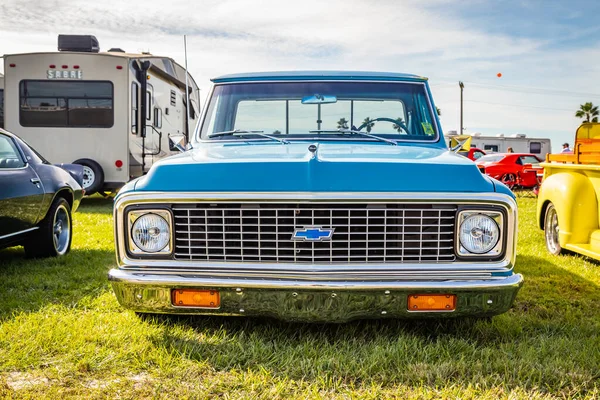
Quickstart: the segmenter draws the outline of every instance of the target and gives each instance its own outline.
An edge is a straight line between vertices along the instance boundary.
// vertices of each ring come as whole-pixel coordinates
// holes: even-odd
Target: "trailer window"
[[[48,81],[24,80],[20,83],[20,125],[27,127],[90,127],[107,128],[112,127],[114,122],[113,101],[113,86],[112,82],[98,81]]]
[[[498,145],[484,145],[484,150],[489,151],[498,152]]]
[[[159,108],[154,107],[154,126],[157,128],[161,128],[162,126],[162,110]]]
[[[151,91],[148,90],[146,93],[146,120],[151,120],[152,116],[152,95]]]
[[[530,142],[530,153],[537,154],[541,154],[541,150],[542,146],[541,142]]]
[[[4,90],[2,89],[0,89],[0,128],[3,128],[4,126],[4,98],[3,94]]]
[[[136,135],[138,131],[138,103],[139,105],[138,96],[138,84],[132,81],[131,92],[131,96],[132,102],[131,106],[132,114],[131,119],[132,123],[131,132]]]

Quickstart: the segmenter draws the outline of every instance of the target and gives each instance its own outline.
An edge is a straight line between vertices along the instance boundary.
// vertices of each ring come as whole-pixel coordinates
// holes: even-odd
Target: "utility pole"
[[[185,69],[185,84],[186,106],[186,135],[185,133],[186,141],[186,146],[189,141],[189,133],[190,125],[189,127],[190,111],[191,106],[189,98],[189,87],[188,76],[187,53],[187,42],[186,35],[184,35],[184,47]]]
[[[464,85],[462,81],[459,81],[460,93],[460,128],[459,135],[462,135],[463,133],[463,93]]]

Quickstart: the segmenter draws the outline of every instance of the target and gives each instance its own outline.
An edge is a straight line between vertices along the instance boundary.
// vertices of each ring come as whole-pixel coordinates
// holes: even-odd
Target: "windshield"
[[[499,161],[504,158],[504,155],[487,155],[483,156],[478,159],[477,160],[478,163],[491,162],[495,162]]]
[[[314,137],[342,137],[336,130],[353,130],[387,137],[394,140],[436,141],[439,137],[424,83],[318,82],[282,82],[278,83],[248,83],[217,85],[214,89],[201,130],[201,138],[213,140],[232,140],[265,139],[251,133],[244,134],[243,138],[226,135],[210,136],[219,133],[233,131],[256,131],[271,135],[281,135],[288,139]],[[365,136],[363,140],[374,140]]]

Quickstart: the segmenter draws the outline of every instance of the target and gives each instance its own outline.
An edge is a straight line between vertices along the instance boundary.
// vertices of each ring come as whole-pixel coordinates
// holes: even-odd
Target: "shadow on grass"
[[[79,208],[77,212],[92,214],[112,214],[113,200],[112,198],[105,198],[98,195],[94,195],[90,197],[84,197],[80,204]]]
[[[75,305],[81,298],[89,296],[95,297],[108,288],[107,273],[108,269],[115,264],[114,251],[73,249],[65,257],[38,259],[26,259],[22,247],[14,247],[0,251],[0,320],[9,317],[12,313],[22,311],[34,311],[48,304],[56,304]]]
[[[470,318],[439,320],[362,320],[340,324],[310,324],[285,322],[267,318],[207,317],[203,316],[153,316],[146,319],[147,323],[164,325],[163,336],[155,338],[155,346],[198,362],[206,362],[217,370],[264,370],[294,379],[319,378],[323,374],[331,379],[384,381],[424,383],[419,371],[397,371],[405,363],[422,365],[423,370],[435,371],[433,380],[424,378],[428,384],[439,383],[434,376],[455,373],[462,376],[464,384],[477,384],[483,371],[502,375],[502,369],[513,363],[517,374],[529,376],[533,385],[544,381],[560,383],[564,375],[560,369],[576,360],[583,364],[600,365],[600,355],[586,357],[599,340],[600,316],[600,291],[597,284],[559,267],[560,257],[554,262],[534,256],[519,256],[520,272],[524,273],[526,281],[510,311],[491,320]],[[439,370],[440,366],[457,364],[454,372]],[[572,360],[562,360],[563,354],[574,354]],[[540,372],[539,363],[549,363]],[[523,378],[515,376],[511,386]],[[478,369],[472,365],[484,362]],[[548,355],[540,353],[542,347]]]

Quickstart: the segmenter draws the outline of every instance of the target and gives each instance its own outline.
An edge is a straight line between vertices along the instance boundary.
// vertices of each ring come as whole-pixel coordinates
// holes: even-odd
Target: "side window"
[[[541,154],[541,150],[542,146],[541,142],[530,142],[529,147],[530,145],[530,153],[537,154]]]
[[[154,126],[157,128],[161,128],[162,126],[162,110],[159,108],[155,107],[154,110]]]
[[[197,106],[196,103],[194,99],[190,99],[191,106],[190,111],[190,118],[192,119],[196,119],[197,115],[198,117],[199,111],[197,110]]]
[[[113,83],[108,81],[84,81],[50,80],[46,81],[34,80],[23,80],[19,82],[20,96],[19,124],[24,127],[86,127],[109,128],[113,126],[114,120],[114,104]]]
[[[138,106],[139,102],[138,99],[139,87],[137,83],[133,82],[131,88],[131,96],[132,102],[131,106],[132,114],[131,119],[132,123],[132,127],[131,132],[136,135],[138,131]]]
[[[8,169],[21,168],[25,166],[25,164],[13,140],[6,136],[0,134],[0,169]]]
[[[473,154],[474,161],[475,160],[476,160],[480,158],[484,155],[483,153],[479,151],[475,151]]]
[[[537,165],[541,162],[536,157],[532,156],[525,156],[521,157],[522,164],[528,164]]]
[[[518,157],[515,159],[515,163],[519,165],[523,165],[523,162],[522,157]]]
[[[498,145],[484,145],[484,150],[495,152],[498,152]]]
[[[151,120],[152,116],[152,92],[149,90],[147,90],[146,93],[146,120]]]

